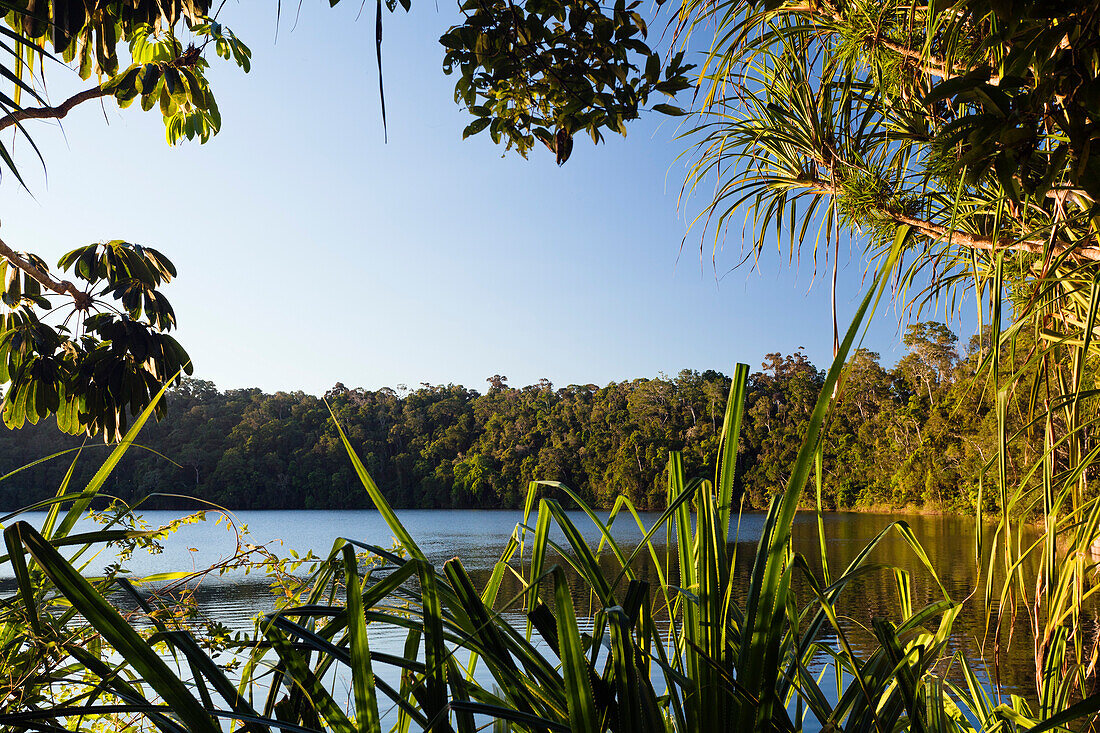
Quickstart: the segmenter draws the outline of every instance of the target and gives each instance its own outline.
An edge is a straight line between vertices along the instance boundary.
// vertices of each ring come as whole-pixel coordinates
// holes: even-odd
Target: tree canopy
[[[531,480],[561,481],[594,506],[609,508],[623,495],[642,508],[662,509],[667,499],[667,455],[680,450],[685,467],[704,473],[717,457],[730,379],[720,372],[683,370],[680,374],[597,385],[556,386],[549,381],[513,388],[501,374],[491,376],[481,391],[457,385],[422,385],[412,390],[350,388],[338,382],[321,398],[299,392],[266,393],[256,388],[222,391],[204,380],[186,379],[168,392],[169,415],[142,430],[141,444],[153,450],[131,452],[113,472],[108,492],[131,503],[159,493],[144,506],[194,506],[185,495],[235,509],[368,508],[370,500],[358,485],[329,414],[330,406],[386,497],[394,506],[420,508],[522,508],[525,488]],[[834,509],[901,507],[938,511],[970,511],[978,500],[980,467],[995,450],[996,424],[991,394],[971,384],[981,354],[956,351],[954,335],[940,323],[920,323],[907,329],[908,354],[893,367],[883,366],[875,353],[858,349],[848,361],[846,385],[837,400],[824,444],[825,504]],[[825,375],[801,353],[770,353],[748,378],[736,481],[747,507],[764,509],[785,483]],[[79,446],[81,441],[44,424],[0,435],[0,471],[10,470],[48,454]],[[23,505],[51,496],[69,468],[63,458],[26,471],[0,489],[0,504]],[[74,482],[95,469],[94,459],[78,461]],[[1020,426],[1022,411],[1014,410],[1010,426]],[[1041,452],[1041,443],[1018,448]]]
[[[1100,160],[1092,150],[1100,98],[1097,76],[1100,19],[1094,4],[1083,0],[1053,3],[964,0],[932,3],[819,1],[808,4],[743,0],[707,3],[695,0],[684,5],[697,24],[718,22],[716,37],[724,39],[707,63],[695,177],[719,175],[721,188],[711,207],[721,225],[744,204],[753,212],[757,246],[774,226],[776,235],[798,247],[812,223],[823,226],[829,236],[842,226],[867,234],[872,249],[893,242],[900,230],[911,247],[928,247],[921,260],[947,268],[971,268],[971,253],[1033,254],[1055,267],[1100,260],[1097,238]]]
[[[1097,537],[1096,420],[1100,413],[1096,385],[1100,297],[1100,6],[1087,0],[938,0],[934,2],[839,0],[684,0],[682,21],[715,41],[704,68],[688,189],[716,181],[718,193],[705,204],[702,220],[718,237],[743,214],[752,233],[748,257],[774,241],[837,265],[842,240],[860,242],[877,278],[891,278],[897,298],[919,308],[937,299],[951,309],[966,296],[978,301],[978,371],[995,397],[996,441],[978,450],[984,460],[970,467],[979,487],[977,534],[981,542],[984,487],[995,496],[998,576],[989,563],[985,598],[992,615],[997,593],[1001,604],[992,633],[1001,633],[1005,607],[1024,602],[1034,631],[1037,688],[1047,716],[1063,709],[1069,696],[1089,694],[1100,648],[1079,619],[1089,567],[1084,551]],[[946,334],[918,333],[924,345],[903,366],[931,393],[948,363]],[[1042,515],[1045,535],[1033,545],[1020,544],[1022,517]],[[1061,688],[1045,671],[1052,665],[1071,670]],[[1031,563],[1042,565],[1039,583],[1024,578]],[[1054,639],[1068,640],[1062,656]]]

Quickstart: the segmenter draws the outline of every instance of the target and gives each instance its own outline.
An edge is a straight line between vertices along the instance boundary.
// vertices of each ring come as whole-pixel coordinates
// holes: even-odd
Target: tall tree
[[[922,322],[908,326],[901,340],[909,352],[898,365],[898,369],[910,382],[915,389],[924,388],[931,404],[934,389],[950,376],[959,356],[954,348],[958,337],[942,323],[932,322]]]
[[[778,237],[795,252],[808,239],[836,265],[842,237],[861,240],[873,267],[883,266],[885,252],[899,250],[898,295],[915,301],[970,292],[978,297],[980,318],[991,326],[990,352],[982,366],[994,389],[999,447],[984,470],[1001,513],[997,534],[1007,582],[990,577],[1010,604],[1035,583],[1023,576],[1031,553],[1044,569],[1038,597],[1030,606],[1036,641],[1037,685],[1047,718],[1063,706],[1068,690],[1096,676],[1099,647],[1079,621],[1087,564],[1084,548],[1098,535],[1095,522],[1079,533],[1079,522],[1097,511],[1091,466],[1097,445],[1090,427],[1099,411],[1088,364],[1097,356],[1100,295],[1100,88],[1100,7],[1090,0],[1032,1],[954,0],[933,3],[904,0],[683,0],[681,22],[715,41],[706,65],[688,189],[717,179],[717,191],[702,219],[723,229],[742,205],[754,212],[752,246],[759,249]],[[1047,445],[1029,466],[1013,467],[1012,410],[1021,403],[1026,411],[1018,439]],[[1014,525],[1031,506],[1042,506],[1046,533],[1033,550],[1018,545]],[[1047,678],[1051,653],[1074,672]],[[1073,653],[1057,651],[1066,634]],[[917,285],[923,272],[932,286]]]

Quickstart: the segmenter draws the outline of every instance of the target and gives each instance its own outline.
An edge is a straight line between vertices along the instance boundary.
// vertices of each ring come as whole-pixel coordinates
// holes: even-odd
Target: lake
[[[826,551],[834,576],[885,527],[898,519],[907,522],[928,552],[946,590],[954,600],[966,599],[978,587],[973,519],[965,517],[847,513],[832,513],[825,515]],[[457,555],[478,584],[483,581],[523,514],[517,511],[403,510],[397,514],[431,561],[438,565]],[[285,557],[293,553],[327,555],[337,537],[345,537],[389,548],[393,534],[376,511],[248,511],[235,514],[235,520],[247,527],[246,542],[267,547]],[[216,513],[208,513],[206,521],[184,526],[165,543],[164,553],[153,555],[135,553],[123,566],[136,577],[202,568],[217,564],[233,553],[237,541],[224,522],[215,524]],[[201,612],[236,630],[252,629],[254,617],[274,609],[274,598],[263,577],[238,573],[206,576],[195,590]],[[893,574],[882,570],[857,579],[846,594],[847,602],[839,608],[858,652],[868,638],[858,632],[876,616],[897,617],[897,592]],[[1001,649],[1001,689],[1024,694],[1033,689],[1033,654],[1026,619],[1021,613],[1008,651]],[[893,534],[875,550],[871,561],[901,567],[912,574],[913,605],[917,608],[940,597],[937,586],[904,541]],[[986,629],[979,592],[956,621],[954,647],[976,661]],[[746,589],[753,553],[763,525],[763,514],[749,512],[730,533],[738,555],[736,573]],[[816,568],[820,563],[816,516],[800,512],[793,526],[794,547]],[[372,627],[372,649],[400,654],[405,635]],[[618,517],[613,534],[623,545],[635,546],[643,535],[630,516]],[[593,524],[580,511],[569,515],[595,547],[599,536]],[[180,516],[180,512],[148,511],[142,515],[153,526]],[[100,555],[89,565],[89,572],[98,572],[115,558]],[[647,527],[659,517],[655,512],[641,515]],[[41,515],[23,515],[31,524],[41,525]],[[588,608],[586,599],[578,599],[578,614]],[[11,580],[0,581],[5,592],[13,589]],[[0,572],[10,575],[10,567],[4,564]],[[501,599],[514,595],[505,587]]]

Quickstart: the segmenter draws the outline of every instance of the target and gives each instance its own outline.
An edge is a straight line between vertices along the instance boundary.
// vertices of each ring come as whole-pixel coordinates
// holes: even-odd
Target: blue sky
[[[254,50],[251,74],[217,62],[210,75],[224,120],[223,131],[209,143],[166,146],[159,114],[90,103],[72,112],[62,125],[31,127],[48,165],[44,176],[25,145],[17,146],[31,192],[6,175],[0,185],[0,237],[17,249],[36,251],[53,260],[75,246],[116,237],[158,248],[174,261],[181,275],[166,291],[178,314],[180,339],[196,363],[196,375],[225,388],[250,386],[321,393],[338,381],[367,388],[453,382],[483,390],[486,376],[503,373],[516,386],[546,378],[559,385],[617,380],[710,367],[729,373],[737,360],[757,368],[764,353],[804,348],[820,368],[832,359],[828,283],[821,275],[812,289],[810,263],[794,268],[772,249],[756,268],[729,269],[740,259],[740,233],[731,231],[713,269],[710,246],[686,228],[699,203],[677,208],[685,168],[675,120],[651,113],[627,128],[630,136],[597,146],[579,137],[570,161],[559,169],[541,148],[528,161],[493,145],[486,134],[462,142],[467,116],[453,101],[453,78],[443,75],[438,37],[453,21],[452,4],[415,1],[411,14],[386,15],[383,47],[390,141],[384,145],[378,106],[373,10],[347,0],[334,10],[318,0],[305,0],[296,22],[287,2],[277,41],[274,4],[227,4],[220,17]],[[890,307],[874,321],[864,344],[892,363],[904,353],[898,343],[900,313]],[[839,305],[843,324],[856,306],[864,271],[858,257],[842,257]],[[56,68],[48,78],[55,103],[78,85]]]

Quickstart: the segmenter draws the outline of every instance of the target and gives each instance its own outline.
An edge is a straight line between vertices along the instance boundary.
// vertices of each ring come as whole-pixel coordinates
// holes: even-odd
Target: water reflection
[[[973,520],[961,517],[838,513],[825,515],[826,557],[835,577],[884,527],[896,520],[905,520],[926,549],[947,593],[957,602],[971,597],[978,585]],[[476,582],[482,584],[522,515],[511,511],[401,511],[399,516],[427,556],[439,565],[451,557],[459,557]],[[286,511],[278,512],[242,512],[237,518],[248,526],[247,542],[268,544],[283,557],[291,552],[327,555],[336,537],[347,537],[386,547],[392,545],[392,534],[375,511]],[[274,610],[274,597],[262,577],[231,574],[207,577],[194,590],[201,612],[235,630],[251,629],[255,616]],[[224,559],[236,546],[232,534],[210,521],[184,527],[167,542],[163,554],[134,556],[125,566],[136,576],[208,566]],[[898,591],[893,574],[885,570],[862,576],[850,585],[838,608],[857,654],[870,651],[871,635],[860,631],[876,616],[898,620]],[[942,597],[936,582],[901,537],[892,533],[871,553],[870,562],[902,567],[912,575],[912,603],[915,609]],[[1026,619],[1022,613],[1013,628],[1013,645],[1000,651],[1002,689],[1023,693],[1033,688],[1033,655]],[[746,514],[731,532],[731,550],[736,548],[735,590],[747,592],[752,557],[764,523],[762,514]],[[961,651],[976,662],[986,630],[979,592],[956,619],[952,651]],[[821,566],[815,515],[799,514],[793,528],[794,547],[814,569]],[[625,548],[634,548],[643,536],[631,517],[618,517],[612,533]],[[372,648],[400,655],[404,636],[392,630],[372,629]],[[579,614],[593,606],[579,577],[570,575]],[[656,575],[647,552],[635,563],[640,578],[656,586]],[[594,547],[600,534],[580,512],[569,514]],[[518,580],[507,577],[498,597],[504,602],[520,592]],[[618,573],[616,559],[607,550],[598,558],[607,573]],[[147,512],[149,523],[162,523],[177,515],[167,512]],[[675,560],[662,553],[659,558],[675,582]],[[803,583],[794,586],[802,604],[811,598]],[[113,560],[104,555],[90,565],[92,573]],[[641,516],[647,528],[659,517],[656,513]],[[0,586],[7,594],[12,588],[10,580],[2,580]],[[656,536],[663,543],[665,533],[660,529]],[[559,533],[554,540],[565,543]]]

